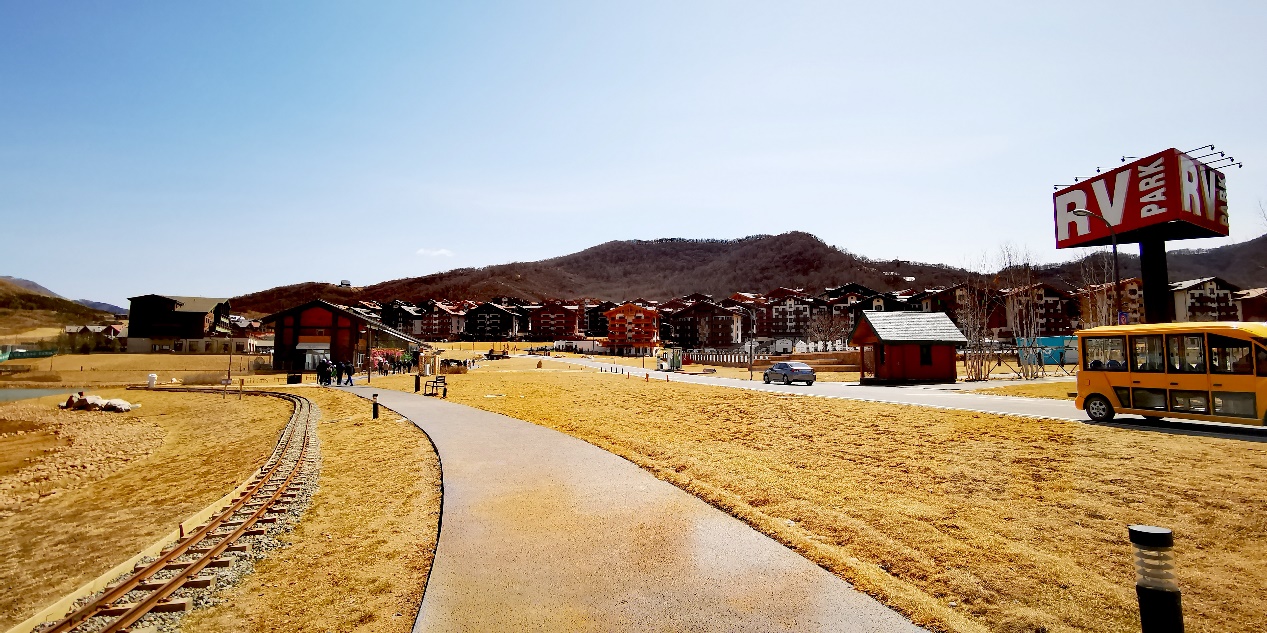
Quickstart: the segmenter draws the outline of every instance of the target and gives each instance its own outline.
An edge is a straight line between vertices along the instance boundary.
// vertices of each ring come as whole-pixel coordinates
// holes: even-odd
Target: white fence
[[[683,361],[692,363],[738,367],[746,367],[749,362],[749,355],[743,352],[723,353],[710,353],[695,351],[684,352]],[[753,361],[768,360],[769,354],[757,354],[752,357]]]

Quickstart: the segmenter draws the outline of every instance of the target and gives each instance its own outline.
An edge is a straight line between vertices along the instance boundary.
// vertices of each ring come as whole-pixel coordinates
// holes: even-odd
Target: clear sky
[[[1117,164],[1122,156],[1215,143],[1246,163],[1229,174],[1233,237],[1185,243],[1202,248],[1252,238],[1267,229],[1257,207],[1267,202],[1267,2],[964,3],[628,2],[423,3],[419,2],[3,2],[0,6],[0,273],[33,279],[66,296],[116,302],[141,293],[230,296],[286,283],[348,279],[357,285],[460,267],[539,259],[572,252],[609,240],[669,237],[724,238],[801,229],[860,255],[962,264],[1006,241],[1027,247],[1042,262],[1077,254],[1053,249],[1051,187]]]

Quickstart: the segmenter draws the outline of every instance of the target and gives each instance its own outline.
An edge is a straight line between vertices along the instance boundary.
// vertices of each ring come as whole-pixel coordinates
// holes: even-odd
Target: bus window
[[[1204,336],[1200,334],[1182,334],[1180,335],[1168,335],[1169,358],[1168,369],[1169,373],[1206,373],[1204,354]]]
[[[1132,350],[1132,372],[1165,372],[1165,350],[1162,335],[1149,335],[1147,336],[1131,336]]]
[[[1267,377],[1267,348],[1260,346],[1256,346],[1256,355],[1257,375],[1261,377]]]
[[[1254,365],[1252,355],[1252,342],[1213,334],[1209,334],[1208,339],[1210,369],[1211,373],[1252,375],[1254,371]]]
[[[1082,341],[1083,365],[1085,370],[1098,371],[1123,371],[1127,370],[1126,359],[1126,344],[1125,337],[1084,337]]]

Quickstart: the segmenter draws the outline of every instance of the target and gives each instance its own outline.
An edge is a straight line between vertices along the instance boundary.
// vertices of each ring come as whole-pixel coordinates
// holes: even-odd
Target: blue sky
[[[1267,203],[1267,3],[742,3],[334,3],[38,3],[1,1],[0,12],[0,273],[36,280],[64,295],[117,302],[145,292],[230,296],[286,283],[348,279],[359,285],[460,267],[539,259],[576,251],[609,240],[669,237],[728,238],[801,229],[863,256],[964,264],[1008,241],[1026,247],[1042,262],[1078,254],[1053,249],[1051,186],[1159,149],[1217,144],[1245,162],[1229,174],[1233,237],[1184,243],[1199,248],[1251,238],[1267,230],[1258,205]]]

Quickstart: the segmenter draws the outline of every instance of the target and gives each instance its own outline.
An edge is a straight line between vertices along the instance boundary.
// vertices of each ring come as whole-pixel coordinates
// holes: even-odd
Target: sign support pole
[[[1165,240],[1159,237],[1150,237],[1139,242],[1145,318],[1148,323],[1167,323],[1173,321],[1173,300],[1169,287]]]

